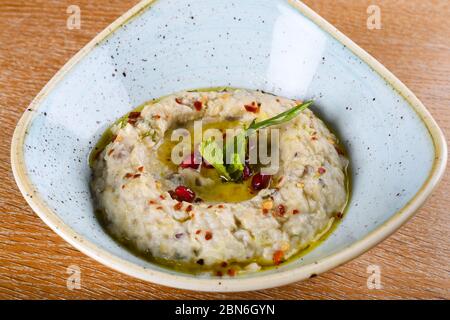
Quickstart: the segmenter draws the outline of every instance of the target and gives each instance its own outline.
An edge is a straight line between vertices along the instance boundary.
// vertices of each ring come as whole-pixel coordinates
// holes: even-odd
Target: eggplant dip
[[[91,187],[98,214],[105,228],[117,240],[153,261],[182,271],[221,276],[231,276],[277,265],[295,256],[320,239],[329,231],[335,221],[341,218],[348,199],[346,170],[348,161],[336,138],[321,120],[308,109],[312,102],[300,102],[257,91],[237,89],[224,89],[213,91],[188,91],[175,94],[147,103],[120,119],[106,132],[91,156],[93,175]],[[265,153],[276,154],[276,160],[263,161],[260,153],[253,151],[266,145]],[[215,135],[207,136],[208,129],[215,129]],[[198,134],[199,120],[203,131]],[[262,144],[257,140],[266,137]]]

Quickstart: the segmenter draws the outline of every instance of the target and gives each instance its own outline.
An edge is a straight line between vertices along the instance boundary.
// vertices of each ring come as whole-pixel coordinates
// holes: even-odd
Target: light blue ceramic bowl
[[[277,0],[222,1],[162,0],[153,2],[148,0],[140,3],[105,30],[68,62],[39,94],[22,117],[15,131],[11,150],[13,170],[17,183],[29,204],[51,228],[79,250],[110,267],[135,277],[161,284],[186,289],[214,291],[235,291],[261,289],[285,284],[307,278],[350,260],[372,247],[400,227],[427,198],[443,173],[446,162],[446,143],[441,131],[420,101],[397,79],[379,63],[302,3]],[[233,278],[200,278],[168,270],[140,259],[118,245],[103,230],[94,216],[89,189],[90,170],[87,161],[88,154],[104,129],[117,118],[147,100],[185,89],[214,86],[229,86],[263,90],[287,97],[316,100],[315,111],[332,125],[343,139],[351,158],[353,190],[348,212],[336,231],[320,246],[299,260],[274,270]]]

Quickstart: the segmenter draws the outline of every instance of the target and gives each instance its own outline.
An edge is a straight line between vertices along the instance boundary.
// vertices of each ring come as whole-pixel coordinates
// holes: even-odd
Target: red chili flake
[[[131,173],[127,173],[124,177],[128,179],[129,178],[133,177],[135,175]]]
[[[216,276],[220,277],[224,276],[223,275],[222,271],[217,271],[216,274]]]
[[[213,236],[211,232],[209,231],[208,230],[205,234],[205,240],[209,240],[212,239]]]
[[[177,98],[179,97],[175,98],[176,103],[181,104],[182,104],[182,98]]]
[[[159,197],[162,201],[163,200],[165,199],[165,196],[161,194]]]
[[[318,169],[318,173],[320,174],[324,174],[326,171],[327,170],[323,167],[319,167]]]
[[[126,185],[122,185],[121,188],[124,189]]]
[[[340,219],[343,217],[343,213],[341,212],[337,212],[336,215],[337,218]]]
[[[246,110],[246,111],[254,113],[258,113],[260,109],[260,104],[255,104],[257,103],[253,102],[249,105],[244,105],[244,107]]]
[[[285,214],[286,210],[284,205],[280,204],[281,205],[278,205],[277,209],[277,213],[279,216],[283,216]]]
[[[311,139],[312,140],[316,141],[317,139],[317,137],[316,136],[312,136]]]
[[[128,116],[127,122],[132,125],[134,126],[136,123],[141,114],[141,112],[130,112]]]
[[[157,114],[155,115],[154,116],[153,114],[152,119],[156,119],[157,120],[161,118],[161,116]]]
[[[263,175],[259,173],[255,175],[254,175],[252,179],[251,183],[253,190],[261,190],[268,187],[269,184],[271,179],[271,175]]]
[[[169,193],[173,199],[180,201],[193,202],[195,198],[195,192],[188,188],[184,186],[178,186],[175,190],[175,191],[170,190]]]
[[[221,267],[224,268],[228,266],[228,263],[224,261],[224,262],[221,263]]]
[[[110,149],[108,153],[108,156],[112,154],[114,151],[114,149]]]
[[[159,206],[155,209],[162,210],[164,208],[161,206]]]
[[[141,166],[136,169],[140,172],[143,172],[144,168],[145,167]]]
[[[197,230],[195,233],[196,235],[197,233],[197,235],[201,233],[201,230]]]
[[[295,215],[300,213],[301,212],[297,209],[294,209],[292,213]]]
[[[180,210],[181,209],[183,205],[182,202],[178,202],[172,207],[176,210]]]
[[[220,204],[219,203],[218,208],[222,209],[223,207],[224,209],[224,205]]]
[[[200,111],[202,109],[202,105],[203,106],[201,101],[195,101],[194,104],[194,108],[198,111]]]
[[[156,204],[156,201],[152,200],[150,200],[149,199],[148,204],[152,205]]]
[[[133,177],[133,179],[139,178],[141,175],[142,174],[134,174]]]
[[[181,162],[180,167],[183,168],[189,168],[196,169],[200,166],[199,165],[198,163],[194,163],[196,162],[195,159],[196,158],[194,153],[190,153],[192,154],[189,156]]]
[[[269,211],[268,209],[263,209],[262,211],[264,215],[267,215]]]
[[[193,209],[192,205],[188,205],[186,209],[184,210],[187,212],[193,211],[191,210]]]
[[[111,137],[111,141],[114,142],[116,140],[117,136],[118,135],[114,135]]]
[[[176,236],[175,237],[178,239],[180,239],[183,235],[183,233],[178,233],[174,235]]]
[[[274,252],[273,257],[273,261],[275,265],[279,265],[282,261],[283,255],[284,255],[282,250],[278,250]]]
[[[228,275],[231,276],[235,276],[236,274],[236,270],[234,269],[228,269],[227,272]]]
[[[139,116],[140,118],[141,112],[130,112],[128,116],[128,119],[137,119]]]
[[[208,208],[212,208],[214,206],[212,205],[208,205],[207,209]]]

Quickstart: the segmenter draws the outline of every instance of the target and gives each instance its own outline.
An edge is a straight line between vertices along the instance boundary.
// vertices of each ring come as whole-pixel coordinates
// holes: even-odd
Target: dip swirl
[[[96,153],[92,163],[93,177],[91,186],[96,206],[110,234],[162,264],[224,276],[233,276],[238,273],[257,271],[265,266],[277,265],[295,255],[316,241],[329,230],[336,218],[341,218],[348,198],[346,171],[348,162],[336,138],[312,111],[305,110],[291,120],[275,127],[279,130],[279,170],[268,178],[260,177],[255,171],[239,181],[229,182],[221,180],[215,169],[207,165],[172,164],[168,156],[173,143],[168,140],[169,133],[178,128],[191,128],[193,121],[202,119],[207,126],[223,129],[243,126],[272,117],[297,105],[296,101],[256,91],[236,89],[228,89],[220,92],[212,91],[181,92],[144,105],[140,110],[132,112],[111,127],[107,145]]]

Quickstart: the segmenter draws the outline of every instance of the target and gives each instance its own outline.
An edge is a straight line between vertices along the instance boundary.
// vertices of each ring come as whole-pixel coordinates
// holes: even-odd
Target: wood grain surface
[[[263,299],[372,299],[385,298],[392,299],[415,298],[450,299],[450,178],[448,172],[432,196],[410,221],[384,242],[353,261],[310,280],[274,289],[230,294],[203,293],[173,289],[140,281],[109,269],[74,249],[48,228],[27,205],[15,184],[10,168],[10,141],[15,126],[20,116],[34,97],[63,64],[100,31],[135,4],[137,0],[0,0],[0,249],[0,298],[17,299],[25,298],[38,299],[97,299],[208,299],[212,298]],[[445,133],[450,137],[450,0],[335,0],[307,0],[306,3],[393,71],[427,106]],[[367,8],[371,3],[381,7],[382,30],[367,30]],[[81,9],[81,30],[66,29],[67,7],[76,3]],[[382,289],[368,290],[367,285],[367,267],[373,264],[380,265]],[[66,285],[67,269],[71,265],[78,265],[81,271],[81,290],[69,290]]]

